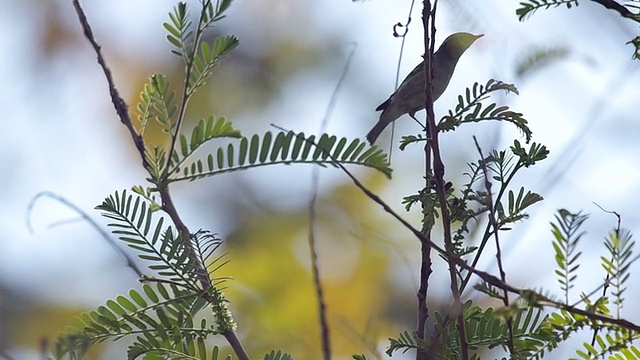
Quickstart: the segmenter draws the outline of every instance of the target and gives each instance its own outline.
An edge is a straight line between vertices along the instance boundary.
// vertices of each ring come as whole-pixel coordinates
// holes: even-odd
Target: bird
[[[425,85],[424,62],[421,61],[406,77],[394,93],[384,102],[377,107],[375,111],[382,111],[378,121],[365,137],[372,146],[386,127],[404,114],[408,114],[414,118],[416,112],[425,108]],[[483,35],[475,35],[464,32],[458,32],[447,37],[438,50],[432,56],[433,74],[433,82],[432,93],[434,102],[440,97],[447,87],[460,57],[473,43]]]

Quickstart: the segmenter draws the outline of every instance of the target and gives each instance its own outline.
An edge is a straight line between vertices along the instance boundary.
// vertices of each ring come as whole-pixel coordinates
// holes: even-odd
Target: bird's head
[[[456,58],[460,56],[478,39],[484,35],[482,34],[478,35],[474,35],[469,33],[463,32],[459,32],[451,35],[446,38],[442,44],[438,52],[442,51],[447,53]]]

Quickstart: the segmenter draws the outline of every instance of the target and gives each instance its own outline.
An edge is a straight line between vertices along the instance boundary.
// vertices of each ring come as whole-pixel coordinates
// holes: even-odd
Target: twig
[[[501,249],[498,232],[499,230],[497,221],[495,215],[491,189],[492,185],[490,181],[489,173],[482,150],[477,140],[476,136],[473,136],[474,143],[480,157],[480,165],[483,172],[484,184],[488,199],[487,203],[488,209],[488,214],[489,222],[495,231],[493,231],[496,248],[496,258],[501,280],[506,283],[506,274],[503,267]],[[509,332],[507,341],[507,345],[512,356],[515,354],[513,327],[513,322],[511,317],[507,315],[506,324]],[[510,305],[507,291],[503,291],[503,304],[507,309]]]
[[[543,306],[548,306],[568,311],[572,313],[584,316],[592,320],[607,323],[624,327],[634,331],[640,332],[640,325],[631,322],[623,319],[616,319],[603,315],[580,309],[573,306],[548,299],[532,290],[515,287],[504,282],[489,273],[473,268],[458,256],[444,249],[435,243],[423,236],[420,231],[412,227],[410,223],[405,220],[392,210],[390,206],[364,186],[357,178],[335,159],[335,166],[340,168],[364,194],[383,208],[388,213],[399,222],[421,241],[427,242],[430,247],[441,255],[448,258],[456,265],[472,273],[489,284],[498,288],[523,297],[528,300],[536,300],[538,305]]]
[[[190,75],[198,50],[198,45],[203,32],[198,29],[195,33],[195,38],[193,41],[192,55],[188,57],[185,70],[185,77],[183,85],[183,90],[176,123],[174,130],[171,134],[171,141],[164,169],[165,173],[171,170],[169,166],[180,132],[181,127],[185,116],[188,103],[191,97],[190,86]],[[211,0],[202,1],[202,7],[198,24],[201,24],[203,19],[207,16],[207,8],[211,2]]]
[[[593,202],[599,208],[606,213],[613,214],[617,219],[617,225],[615,229],[616,236],[619,236],[621,229],[621,218],[620,214],[614,211],[610,211],[606,210],[601,206],[597,203]],[[611,285],[611,275],[607,272],[604,283],[602,285],[602,292],[601,296],[603,299],[606,295],[610,285]],[[597,336],[600,328],[594,328],[593,331],[591,345],[594,346],[597,340]],[[614,261],[613,257],[610,261]],[[619,313],[618,316],[619,318]]]
[[[197,272],[198,279],[204,289],[210,289],[213,285],[204,265],[196,255],[190,241],[192,235],[190,231],[179,215],[174,205],[167,184],[159,184],[158,191],[162,200],[162,208],[169,216],[172,220],[184,244],[187,255],[192,262],[197,268]],[[230,345],[240,360],[249,360],[249,356],[233,330],[225,330],[222,334]],[[202,295],[209,303],[216,302],[206,292]]]
[[[111,72],[104,59],[101,52],[101,47],[97,42],[93,34],[91,27],[81,6],[78,0],[72,0],[73,5],[77,14],[85,36],[92,46],[96,54],[98,62],[103,72],[108,83],[111,99],[117,114],[122,122],[127,128],[137,149],[142,160],[142,164],[145,169],[149,166],[145,154],[145,148],[142,136],[137,133],[130,118],[127,105],[120,95],[115,85]]]
[[[512,170],[509,176],[506,180],[501,180],[501,187],[498,193],[495,198],[495,203],[501,202],[504,195],[506,191],[508,186],[513,179],[520,168],[524,165],[518,159],[518,161]],[[471,264],[472,267],[475,267],[479,261],[484,249],[488,242],[491,236],[491,230],[492,224],[488,222],[483,233],[484,235],[477,250],[473,260]],[[462,280],[460,288],[463,292],[471,278],[471,272]]]
[[[327,317],[327,310],[322,283],[320,277],[316,239],[316,231],[315,227],[316,221],[316,204],[318,188],[318,182],[319,178],[315,168],[312,177],[312,196],[309,205],[309,229],[308,240],[310,256],[313,282],[317,300],[319,321],[321,333],[321,344],[323,359],[328,360],[331,358],[331,353],[330,330]]]
[[[399,22],[394,25],[393,30],[393,36],[402,38],[398,60],[396,68],[395,85],[394,89],[397,90],[400,80],[400,72],[405,46],[406,40],[406,36],[409,31],[409,26],[411,22],[411,15],[416,0],[412,0],[410,6],[407,17],[406,23],[403,24]],[[391,141],[389,145],[389,159],[391,159],[393,152],[393,141],[395,133],[395,120],[391,125]],[[402,29],[402,33],[399,32],[398,29]]]
[[[144,143],[141,135],[137,133],[130,118],[126,104],[119,94],[115,86],[111,73],[104,60],[101,54],[101,47],[97,44],[85,14],[78,0],[72,0],[73,4],[86,37],[92,45],[98,58],[98,62],[104,73],[107,79],[112,100],[117,113],[122,123],[126,126],[130,133],[141,157],[144,168],[147,169],[148,163],[146,159]],[[161,197],[163,210],[167,213],[174,223],[183,242],[189,258],[198,269],[197,274],[198,278],[204,289],[208,289],[213,286],[207,272],[205,267],[194,253],[193,247],[190,241],[192,236],[191,233],[180,217],[174,205],[168,189],[168,183],[157,184],[159,193]],[[228,330],[222,333],[240,360],[249,360],[249,357],[234,331]],[[186,105],[187,99],[183,99],[183,103],[181,107],[181,119]],[[177,135],[172,134],[172,150]],[[188,84],[188,78],[185,82],[185,94]],[[208,301],[212,299],[205,295],[205,297]],[[171,157],[171,149],[167,158]],[[176,130],[176,134],[178,133],[179,125]]]
[[[429,24],[429,17],[435,18],[436,4],[432,11],[430,0],[424,0],[423,16],[425,59],[425,69],[430,70],[425,72],[425,107],[427,115],[427,121],[428,137],[430,137],[431,153],[433,157],[433,171],[437,196],[441,212],[442,220],[445,249],[449,252],[452,248],[452,243],[450,217],[446,198],[445,179],[444,181],[445,168],[444,163],[441,157],[439,145],[438,130],[435,120],[435,114],[433,106],[432,81],[432,63],[433,49],[435,42],[435,23],[434,18]],[[450,286],[454,302],[454,308],[453,310],[457,320],[457,327],[460,343],[461,355],[463,360],[469,359],[468,347],[465,328],[463,306],[460,297],[460,289],[458,285],[458,277],[456,269],[451,257],[447,256],[447,261],[449,265]]]
[[[126,265],[132,269],[140,279],[144,276],[143,272],[138,267],[132,257],[120,248],[107,232],[85,212],[80,208],[65,198],[57,194],[47,191],[43,191],[34,196],[27,207],[26,218],[26,225],[30,233],[34,231],[31,223],[30,216],[32,214],[33,208],[37,200],[42,197],[48,197],[53,199],[68,207],[78,213],[81,217],[84,220],[92,226],[112,248],[126,260]]]
[[[535,301],[535,305],[540,306],[547,306],[568,311],[572,313],[584,316],[594,321],[600,321],[610,324],[625,327],[634,331],[640,332],[640,325],[631,322],[623,319],[616,319],[603,315],[580,309],[573,306],[554,301],[530,289],[518,288],[502,281],[493,275],[475,268],[455,254],[443,248],[424,236],[418,229],[414,228],[411,224],[396,213],[388,204],[366,187],[342,164],[331,154],[327,155],[333,160],[333,164],[341,170],[346,175],[350,178],[354,185],[373,201],[382,207],[384,211],[390,215],[406,228],[419,240],[426,243],[434,250],[442,256],[452,261],[456,265],[472,274],[477,276],[490,285],[520,296],[529,301]],[[290,131],[274,124],[271,125],[283,131]],[[318,146],[314,142],[308,139],[303,140],[310,142],[315,146]]]
[[[592,0],[592,1],[600,4],[606,8],[613,10],[619,13],[622,17],[630,19],[640,23],[640,14],[635,14],[630,11],[624,6],[616,1],[610,0]]]
[[[312,195],[309,204],[309,228],[308,241],[310,254],[313,282],[318,303],[318,309],[319,321],[321,332],[321,345],[324,360],[329,360],[331,356],[330,330],[327,317],[326,303],[320,276],[316,238],[316,209],[319,181],[319,167],[314,167],[312,171],[311,187]],[[339,92],[350,67],[355,51],[355,45],[351,51],[348,57],[338,82],[332,94],[324,116],[321,122],[320,129],[320,133],[324,132],[327,126],[337,100]]]
[[[429,316],[429,312],[427,298],[430,277],[432,273],[431,248],[427,242],[421,241],[421,250],[420,285],[417,295],[418,301],[418,306],[417,337],[426,342],[426,324]],[[428,32],[429,26],[429,19],[431,15],[435,16],[435,9],[431,10],[431,2],[427,0],[423,5],[423,11],[422,15],[424,31],[424,67],[425,87],[424,91],[425,95],[425,108],[427,111],[427,118],[433,114],[433,89],[431,80],[433,75],[432,62],[434,41],[429,42],[429,33],[434,39],[435,33],[435,28]],[[431,141],[426,141],[424,149],[425,159],[425,184],[423,196],[428,196],[432,188],[432,180],[433,170]],[[437,351],[432,346],[426,350],[418,349],[416,353],[416,360],[428,360],[437,357]],[[421,233],[426,238],[431,240],[431,227],[423,226]],[[427,119],[425,130],[427,139],[430,138],[429,120]],[[423,216],[426,215],[424,209],[425,205],[423,202]],[[432,345],[437,341],[431,341]]]

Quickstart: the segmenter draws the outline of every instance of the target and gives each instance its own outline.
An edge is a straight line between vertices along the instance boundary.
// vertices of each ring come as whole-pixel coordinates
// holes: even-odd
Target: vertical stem
[[[496,246],[496,257],[501,281],[506,282],[506,273],[505,273],[502,261],[502,253],[498,234],[499,228],[497,219],[495,217],[495,207],[493,202],[491,189],[492,185],[482,150],[475,136],[474,135],[473,139],[481,160],[485,189],[489,198],[488,204],[489,208],[488,218],[490,223],[494,230],[493,232]],[[508,316],[506,319],[506,323],[508,331],[507,344],[511,355],[514,355],[515,351],[513,332],[513,323],[512,318]],[[509,308],[510,304],[509,302],[508,291],[503,289],[503,296],[502,298],[505,308]]]
[[[435,17],[435,5],[432,11],[431,0],[424,0],[423,15],[425,59],[425,108],[427,115],[427,136],[433,158],[433,178],[441,212],[445,248],[448,254],[447,261],[449,266],[450,286],[454,302],[452,314],[457,320],[457,328],[460,344],[461,358],[465,360],[469,358],[464,319],[464,311],[460,296],[455,256],[450,253],[453,249],[452,243],[450,218],[446,196],[445,182],[444,178],[445,168],[439,149],[438,130],[435,121],[435,115],[433,106],[432,81],[432,61],[435,30],[435,25],[433,21]],[[434,348],[433,343],[430,348]]]
[[[111,72],[102,56],[101,49],[94,36],[90,25],[79,0],[71,0],[78,17],[85,36],[91,44],[96,54],[100,66],[107,80],[112,101],[118,116],[123,124],[127,127],[142,160],[142,164],[145,169],[150,168],[145,153],[145,146],[142,136],[137,133],[129,115],[127,105],[118,92],[112,77]],[[172,220],[178,231],[190,261],[197,269],[198,280],[205,291],[213,286],[205,266],[195,254],[191,240],[191,233],[179,215],[174,205],[166,181],[157,184],[162,201],[162,208]],[[234,331],[228,330],[222,332],[240,360],[249,360],[249,357]],[[169,163],[179,130],[188,98],[186,90],[188,85],[189,69],[193,63],[193,59],[188,65],[182,104],[178,124],[172,138],[171,148],[168,154],[167,164]],[[206,10],[206,5],[210,0],[203,4],[203,9],[201,13],[201,20]],[[194,46],[194,57],[197,50],[198,38]],[[211,300],[206,292],[202,295],[208,300]],[[197,36],[201,36],[200,30]]]
[[[421,339],[426,342],[426,323],[429,316],[427,298],[429,279],[432,272],[431,253],[431,248],[428,242],[421,241],[421,257],[420,284],[418,294],[418,311],[417,336]],[[432,50],[428,41],[428,24],[431,12],[431,4],[430,0],[424,0],[422,19],[425,27],[425,52],[424,56],[425,96],[425,101],[426,109],[433,108],[433,99],[431,81]],[[425,185],[422,196],[429,196],[432,170],[431,155],[431,149],[428,139],[425,148]],[[434,352],[431,347],[429,350],[418,350],[416,354],[416,360],[426,360],[434,358]],[[423,226],[421,232],[424,237],[431,240],[431,226]],[[425,201],[423,199],[423,216],[431,216],[426,214],[434,209],[424,209],[425,205]],[[430,131],[426,126],[426,138],[429,139]]]
[[[167,184],[159,184],[158,188],[162,201],[162,207],[172,220],[178,231],[180,237],[183,242],[189,261],[197,268],[197,272],[198,279],[204,289],[210,289],[213,285],[209,277],[205,266],[195,254],[193,248],[191,241],[191,233],[190,231],[179,215],[170,195]],[[249,356],[238,338],[236,333],[232,330],[225,330],[222,334],[234,351],[237,357],[241,360],[249,360]],[[212,301],[206,292],[203,295],[207,301]]]
[[[308,238],[311,261],[312,277],[318,303],[318,311],[321,333],[321,340],[323,360],[331,360],[331,349],[329,325],[328,325],[326,304],[321,280],[319,267],[315,233],[316,216],[315,209],[317,198],[319,176],[318,169],[314,167],[312,179],[312,189],[313,193],[309,208],[309,231]]]
[[[421,241],[421,257],[420,280],[420,286],[417,294],[418,302],[417,336],[422,340],[426,340],[427,336],[426,331],[426,324],[429,314],[427,301],[428,285],[429,285],[428,281],[432,272],[431,251],[431,247],[427,241]],[[434,358],[432,351],[417,350],[416,359],[419,360],[426,360]],[[430,240],[430,231],[424,226],[421,232],[425,238]],[[430,163],[428,156],[427,158],[427,163]]]

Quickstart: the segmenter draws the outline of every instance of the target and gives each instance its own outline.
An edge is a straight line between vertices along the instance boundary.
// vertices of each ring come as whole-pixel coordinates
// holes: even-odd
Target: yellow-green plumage
[[[425,102],[424,95],[425,83],[424,62],[420,62],[406,77],[395,92],[384,102],[377,107],[376,111],[382,110],[379,120],[366,137],[369,143],[373,144],[385,128],[399,117],[407,113],[413,116],[418,111],[424,109]],[[455,33],[446,38],[440,47],[434,54],[432,58],[433,64],[433,98],[434,102],[440,97],[447,87],[460,57],[481,35],[475,35],[468,33]]]

